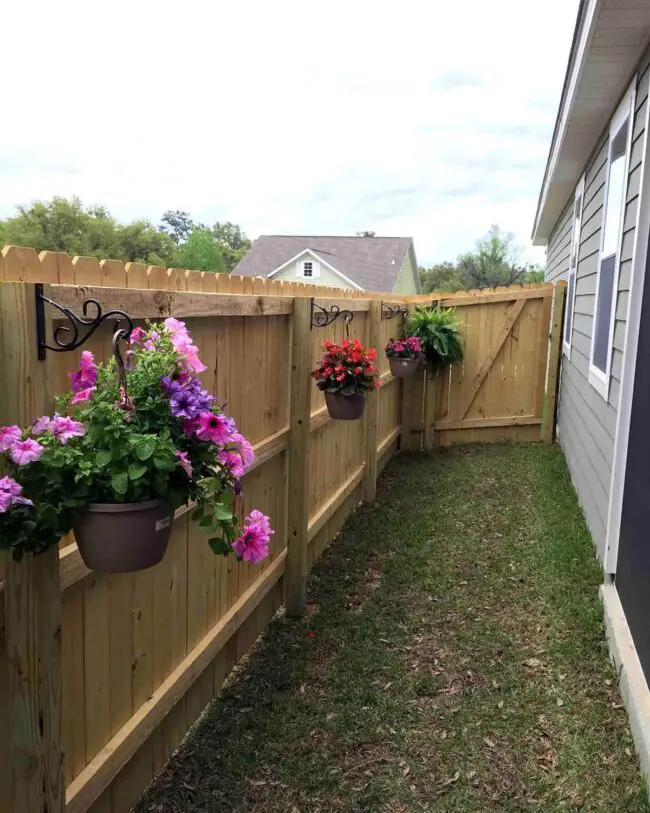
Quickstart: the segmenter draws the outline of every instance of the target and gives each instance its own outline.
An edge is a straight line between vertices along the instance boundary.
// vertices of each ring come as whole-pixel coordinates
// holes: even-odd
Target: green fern
[[[422,307],[416,306],[414,313],[410,316],[405,325],[405,337],[416,336],[420,338],[425,357],[432,363],[450,364],[463,360],[463,350],[461,336],[458,330],[454,308],[440,308]]]

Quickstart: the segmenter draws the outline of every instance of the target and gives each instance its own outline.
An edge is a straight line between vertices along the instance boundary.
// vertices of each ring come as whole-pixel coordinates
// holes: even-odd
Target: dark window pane
[[[607,364],[612,303],[613,297],[614,276],[616,264],[616,256],[611,256],[601,262],[599,282],[599,287],[596,319],[594,328],[595,333],[593,363],[601,372],[605,373]]]
[[[565,337],[564,339],[565,343],[569,344],[571,339],[571,333],[573,314],[573,293],[575,285],[575,273],[570,273],[569,277],[566,302],[565,331]]]

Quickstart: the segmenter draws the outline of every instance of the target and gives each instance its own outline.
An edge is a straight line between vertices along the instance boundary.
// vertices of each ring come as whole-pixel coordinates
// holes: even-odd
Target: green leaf
[[[120,472],[113,475],[111,479],[111,485],[116,494],[122,495],[126,494],[128,487],[128,476],[127,472]]]
[[[135,444],[134,449],[136,456],[142,461],[149,459],[154,453],[156,442],[154,437],[147,437],[145,436]]]
[[[110,450],[103,449],[98,451],[95,457],[95,463],[97,467],[102,468],[106,467],[110,463],[112,459],[112,454]]]
[[[199,523],[199,527],[206,529],[208,528],[212,528],[213,524],[213,519],[212,515],[207,515],[202,518]]]
[[[213,552],[217,555],[227,555],[231,549],[226,540],[220,537],[213,537],[208,540],[208,543]]]
[[[199,505],[194,511],[191,518],[195,522],[199,522],[204,516],[205,510],[203,505]]]
[[[223,505],[218,504],[213,507],[213,512],[216,519],[220,522],[229,522],[233,519],[233,514],[231,510],[227,507]]]
[[[143,463],[133,463],[129,465],[128,472],[128,476],[130,480],[134,481],[140,479],[146,472],[148,467]]]
[[[153,459],[154,466],[158,469],[162,471],[170,471],[176,466],[176,462],[172,459],[159,456],[154,456]]]

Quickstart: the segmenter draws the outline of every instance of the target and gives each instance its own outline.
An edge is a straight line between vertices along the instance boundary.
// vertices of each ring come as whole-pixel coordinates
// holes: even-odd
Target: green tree
[[[216,222],[212,228],[212,232],[215,240],[221,252],[225,269],[230,272],[251,247],[251,242],[246,235],[238,225],[228,221],[222,223]]]
[[[453,292],[462,290],[464,286],[455,263],[446,261],[441,263],[436,264],[428,268],[421,267],[418,269],[423,293],[428,293],[436,291],[447,292]]]
[[[162,216],[159,230],[171,236],[177,245],[185,241],[196,226],[188,212],[181,210],[167,210]]]
[[[213,232],[205,229],[194,229],[180,248],[180,262],[182,266],[189,269],[219,273],[227,271],[225,265],[220,246],[216,242]]]
[[[156,229],[148,220],[137,220],[119,227],[118,239],[119,241],[118,258],[123,260],[156,264],[167,266],[176,265],[179,257],[176,245],[172,237]]]
[[[55,196],[50,202],[37,201],[29,206],[17,206],[18,215],[4,221],[4,238],[7,242],[32,247],[39,251],[46,250],[67,251],[73,254],[92,254],[92,247],[88,236],[92,221],[101,221],[101,226],[109,232],[115,227],[114,221],[102,210],[85,210],[78,198],[74,197],[70,200]]]
[[[457,267],[465,288],[481,288],[503,286],[524,282],[527,274],[534,270],[534,265],[519,262],[522,250],[514,243],[514,234],[503,232],[498,226],[493,225],[487,235],[477,241],[475,251],[463,254],[458,258]]]

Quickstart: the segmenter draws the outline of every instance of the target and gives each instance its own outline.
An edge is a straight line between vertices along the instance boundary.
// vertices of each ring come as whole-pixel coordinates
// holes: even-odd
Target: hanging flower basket
[[[139,503],[91,503],[85,510],[73,512],[73,529],[82,559],[89,569],[101,572],[127,572],[145,569],[158,564],[165,554],[171,533],[174,511],[170,505],[161,500],[157,499]]]
[[[254,509],[240,525],[233,506],[235,496],[241,493],[240,480],[256,459],[252,449],[215,397],[204,389],[198,376],[205,369],[184,323],[170,317],[163,322],[115,334],[113,342],[114,360],[97,366],[91,353],[83,351],[79,371],[69,374],[72,392],[57,399],[55,416],[42,416],[25,430],[17,426],[0,427],[0,454],[4,454],[11,477],[0,478],[0,548],[9,549],[18,561],[25,552],[40,553],[74,529],[82,559],[90,569],[102,572],[134,571],[150,567],[162,560],[169,540],[175,509],[194,501],[193,519],[205,533],[212,551],[218,554],[235,553],[239,559],[257,563],[267,556],[272,530],[268,518]],[[130,345],[123,362],[119,346],[127,337]]]
[[[325,397],[326,403],[330,417],[336,420],[359,420],[363,415],[365,410],[366,398],[363,394],[344,395],[339,392],[331,392],[325,391]]]
[[[394,377],[403,378],[412,376],[418,368],[423,357],[420,340],[417,336],[413,336],[406,339],[400,340],[390,340],[385,349],[388,358],[391,371]]]
[[[372,348],[367,349],[357,340],[346,339],[339,345],[326,341],[323,346],[324,354],[319,364],[312,372],[319,390],[324,392],[330,418],[337,420],[359,420],[365,411],[365,403],[368,392],[380,387],[379,370],[375,364],[376,350]]]
[[[422,352],[430,372],[434,372],[438,367],[453,364],[463,359],[462,337],[459,331],[454,308],[444,308],[422,307],[416,306],[414,312],[405,323],[405,332],[409,338],[406,342],[414,338],[419,339]]]

